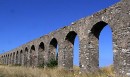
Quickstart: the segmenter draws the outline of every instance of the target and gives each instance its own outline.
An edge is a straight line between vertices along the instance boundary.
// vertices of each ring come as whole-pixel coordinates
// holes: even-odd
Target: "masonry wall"
[[[5,53],[0,55],[0,59],[3,64],[19,64],[23,66],[37,66],[43,63],[44,63],[48,62],[50,58],[56,59],[56,55],[58,55],[58,66],[59,68],[72,69],[73,67],[73,49],[75,37],[78,36],[80,44],[79,45],[79,49],[80,57],[79,68],[80,66],[82,72],[94,72],[98,70],[99,68],[99,53],[98,42],[100,33],[105,26],[108,25],[110,26],[112,30],[113,42],[113,50],[114,68],[116,77],[122,76],[120,77],[128,76],[130,73],[130,1],[128,0],[122,0],[122,1],[108,8],[94,14],[88,17],[83,18],[75,22],[74,22],[69,26],[65,26],[65,27],[50,33],[39,38],[31,41],[17,48]],[[56,51],[58,45],[58,54],[56,54]]]

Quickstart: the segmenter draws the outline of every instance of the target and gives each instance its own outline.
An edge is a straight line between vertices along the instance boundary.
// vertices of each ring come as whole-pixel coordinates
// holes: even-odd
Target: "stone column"
[[[28,48],[27,55],[27,66],[31,65],[30,64],[30,50]]]
[[[64,67],[67,69],[72,69],[73,67],[73,44],[72,43],[65,40],[63,44],[64,44],[63,48],[64,46],[63,50],[64,48],[63,52],[62,50],[64,62]]]
[[[10,64],[10,55],[8,53],[8,64]]]
[[[4,55],[2,59],[2,64],[4,64]]]
[[[64,48],[64,42],[62,40],[61,43],[58,43],[59,47],[58,52],[58,67],[61,68],[66,68],[64,66],[66,65],[64,64],[65,62],[64,63],[65,59],[65,54],[64,56],[65,52],[64,50],[65,46]]]
[[[3,58],[3,64],[5,64],[5,55]]]
[[[120,25],[120,27],[114,31],[114,40],[113,38],[114,46],[114,68],[116,73],[116,77],[120,77],[119,76],[123,77],[127,76],[125,77],[129,76],[128,77],[130,76],[130,23],[124,23],[122,22],[118,25]]]
[[[16,53],[16,64],[18,64],[18,50]]]
[[[38,53],[38,65],[42,65],[44,62],[44,49],[40,47],[39,46]]]
[[[22,61],[21,60],[21,65],[24,66],[24,58],[25,54],[24,56],[25,52],[23,51],[21,55]]]
[[[12,64],[13,66],[14,62],[13,53],[12,54],[12,59],[11,57]]]
[[[45,44],[44,56],[44,63],[46,68],[46,63],[49,61],[49,57],[48,59],[49,55],[48,54],[49,50],[49,46],[46,46]]]
[[[24,64],[24,51],[22,49],[20,52],[20,65],[23,66]]]
[[[34,58],[35,56],[34,60],[35,58],[34,62],[36,63],[33,65],[37,67],[38,65],[38,48],[36,46],[34,53]]]
[[[7,54],[7,56],[7,66],[9,64],[8,60],[9,58]]]
[[[3,64],[5,64],[5,55],[3,59]]]
[[[24,58],[24,66],[27,66],[27,62],[28,60],[27,59],[28,51],[29,50],[25,49]]]
[[[4,63],[4,57],[2,55],[1,61],[3,65]]]
[[[11,64],[13,64],[13,54],[12,52],[11,60]]]
[[[12,66],[14,63],[14,53],[12,53]]]
[[[3,55],[1,58],[1,62],[3,65]]]
[[[6,65],[8,65],[8,57],[7,59],[8,56],[6,54]]]
[[[8,59],[6,54],[6,66],[8,63]]]
[[[5,56],[5,64],[7,64],[7,56]]]
[[[10,63],[11,65],[12,63],[12,54],[10,54],[10,59],[9,57]]]
[[[16,53],[15,51],[14,60],[14,66],[16,63]]]
[[[4,63],[6,66],[6,55],[4,58]]]
[[[1,65],[3,62],[2,61],[3,57],[0,57],[0,59]]]
[[[74,43],[74,41],[77,34],[76,33],[72,31],[73,32],[69,32],[67,35],[66,37],[65,35],[65,39],[58,44],[59,46],[59,50],[58,54],[59,52],[58,57],[58,66],[62,68],[68,69],[72,69],[73,67],[73,51],[74,47],[73,49]]]
[[[17,61],[18,59],[18,64],[20,64],[20,51],[18,51],[18,58]]]
[[[2,59],[2,64],[4,64],[4,55]]]
[[[32,66],[32,51],[30,49],[29,54],[29,66]]]
[[[0,57],[0,61],[3,65],[3,56]]]

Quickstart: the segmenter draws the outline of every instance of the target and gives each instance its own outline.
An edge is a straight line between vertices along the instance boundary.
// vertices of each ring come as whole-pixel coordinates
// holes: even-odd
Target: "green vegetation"
[[[58,63],[58,60],[56,60],[52,58],[52,60],[51,58],[47,64],[46,62],[46,66],[50,68],[52,68],[57,67]]]
[[[39,68],[44,68],[46,66],[48,68],[52,68],[57,67],[58,63],[58,60],[56,60],[52,58],[53,59],[51,59],[46,63],[42,62],[44,63],[38,65]]]

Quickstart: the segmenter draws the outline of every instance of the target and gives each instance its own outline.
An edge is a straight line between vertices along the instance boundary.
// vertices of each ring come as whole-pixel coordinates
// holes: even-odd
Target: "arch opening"
[[[111,64],[113,64],[113,52],[112,48],[113,50],[112,45],[112,30],[108,24],[102,21],[101,21],[97,23],[92,27],[89,37],[90,39],[89,43],[91,48],[90,47],[90,52],[94,53],[95,54],[92,54],[96,56],[92,59],[96,61],[92,64],[96,64],[95,66],[99,67],[97,68],[107,66]],[[106,61],[107,59],[107,63]]]
[[[58,61],[58,48],[57,50],[58,46],[58,43],[56,39],[54,38],[50,41],[49,48],[49,54],[48,52],[49,57],[48,55],[49,59],[54,59]]]
[[[32,48],[30,49],[35,51],[35,46],[33,44],[31,47]]]
[[[109,25],[106,25],[101,32],[99,38],[99,67],[103,67],[112,65],[113,63],[113,51],[112,38],[112,33],[111,29]]]
[[[77,67],[78,66],[79,68],[79,40],[78,36],[75,37],[74,46],[73,59],[73,65]]]
[[[65,39],[65,44],[67,52],[65,52],[64,56],[65,54],[66,63],[65,63],[67,67],[72,68],[73,68],[75,64],[77,68],[77,65],[79,68],[79,43],[78,45],[79,41],[77,40],[79,40],[76,32],[72,31],[70,31],[67,35]]]
[[[44,64],[44,44],[45,43],[41,42],[38,49],[38,65],[41,66]]]
[[[35,46],[33,45],[31,46],[30,55],[30,66],[35,66],[36,62],[36,57],[35,50]]]
[[[99,36],[102,30],[102,29],[108,24],[102,21],[101,21],[97,23],[92,27],[91,32],[98,40],[99,38]]]

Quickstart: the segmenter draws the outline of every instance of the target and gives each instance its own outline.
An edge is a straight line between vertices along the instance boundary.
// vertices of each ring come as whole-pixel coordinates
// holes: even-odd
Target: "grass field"
[[[0,77],[114,77],[113,71],[113,67],[112,66],[101,68],[99,72],[92,74],[84,74],[79,71],[79,68],[76,67],[75,66],[73,71],[69,71],[61,69],[55,68],[52,69],[48,68],[45,69],[41,68],[35,68],[27,67],[29,68],[24,67],[16,66],[18,67],[14,66],[8,66],[0,65]]]

